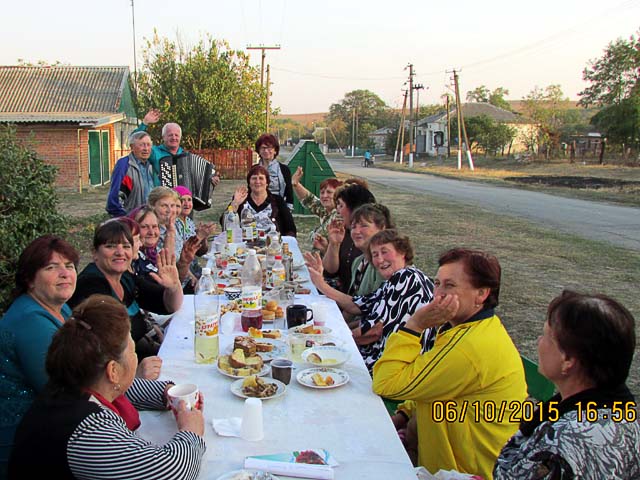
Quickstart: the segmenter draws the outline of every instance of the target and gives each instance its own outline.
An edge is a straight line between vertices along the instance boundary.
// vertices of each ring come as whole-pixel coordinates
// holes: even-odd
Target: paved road
[[[498,213],[526,219],[537,223],[581,236],[585,238],[609,242],[615,245],[640,251],[640,208],[636,208],[555,196],[532,191],[486,185],[477,183],[453,180],[427,175],[392,171],[374,168],[365,169],[360,166],[360,160],[329,159],[333,169],[347,174],[361,176],[370,181],[405,190],[435,195],[441,197],[449,197],[461,203],[477,206]]]

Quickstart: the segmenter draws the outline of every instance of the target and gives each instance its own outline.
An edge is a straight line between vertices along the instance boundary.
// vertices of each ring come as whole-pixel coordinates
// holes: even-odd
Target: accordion
[[[172,188],[179,185],[186,187],[193,193],[193,209],[199,211],[211,208],[211,201],[210,196],[213,189],[210,180],[215,173],[215,169],[214,165],[202,157],[192,153],[186,152],[181,153],[181,154],[165,157],[160,160],[160,179],[161,185]]]

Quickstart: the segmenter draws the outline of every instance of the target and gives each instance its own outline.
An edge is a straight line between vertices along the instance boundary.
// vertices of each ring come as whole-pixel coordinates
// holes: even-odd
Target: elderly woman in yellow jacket
[[[382,356],[373,368],[373,389],[379,395],[395,400],[414,400],[418,429],[418,463],[433,473],[440,469],[451,470],[480,475],[486,479],[492,478],[493,466],[501,448],[518,427],[518,413],[527,391],[522,363],[517,350],[494,310],[498,303],[501,268],[495,257],[476,250],[454,249],[441,255],[435,282],[434,302],[415,312],[403,327],[389,337]],[[420,338],[426,328],[442,325],[437,334],[433,348],[423,354]]]

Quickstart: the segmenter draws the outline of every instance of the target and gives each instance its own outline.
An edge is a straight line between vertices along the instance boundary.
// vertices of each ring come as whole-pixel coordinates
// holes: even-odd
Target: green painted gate
[[[302,166],[304,173],[301,182],[309,191],[319,197],[319,187],[321,182],[328,178],[335,178],[334,172],[316,142],[309,140],[301,140],[292,152],[289,158],[288,165],[293,176],[298,166]],[[299,202],[294,195],[294,213],[309,213]]]
[[[101,185],[109,181],[109,155],[110,149],[109,134],[109,130],[91,130],[88,132],[89,156],[89,179],[91,185]]]

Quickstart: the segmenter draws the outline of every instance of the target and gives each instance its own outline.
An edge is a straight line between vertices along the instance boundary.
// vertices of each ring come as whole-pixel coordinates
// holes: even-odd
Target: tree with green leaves
[[[524,114],[538,125],[538,131],[537,138],[528,138],[529,145],[534,151],[544,147],[545,156],[548,160],[550,154],[558,149],[562,134],[563,129],[567,122],[569,114],[566,109],[562,108],[562,103],[568,101],[568,98],[564,96],[560,85],[550,85],[542,89],[536,86],[523,100],[523,110]]]
[[[231,49],[225,41],[215,40],[209,36],[199,41],[195,47],[188,49],[180,42],[158,37],[157,32],[151,40],[147,40],[143,53],[144,63],[138,77],[138,111],[141,117],[153,107],[163,112],[163,122],[175,122],[181,125],[183,133],[182,145],[187,149],[214,148],[237,148],[250,146],[264,128],[265,116],[265,90],[260,85],[260,72],[249,64],[249,58],[244,52]],[[150,130],[155,139],[159,140],[159,127]]]
[[[509,148],[516,135],[516,129],[507,124],[498,122],[485,114],[476,116],[465,118],[465,125],[470,144],[469,146],[471,150],[480,149],[487,155],[504,154],[505,148]],[[451,128],[452,132],[457,131],[457,118],[453,117]]]
[[[511,111],[511,107],[509,103],[505,98],[509,93],[509,90],[502,87],[498,87],[491,92],[484,84],[472,90],[467,92],[466,99],[470,102],[488,103],[500,108]]]
[[[11,301],[10,292],[15,285],[14,277],[18,257],[26,246],[34,239],[45,234],[65,235],[67,223],[65,217],[57,212],[58,198],[54,187],[57,169],[41,160],[35,151],[17,138],[15,128],[8,126],[0,126],[0,151],[4,152],[0,158],[0,183],[3,187],[0,193],[0,229],[3,233],[0,237],[0,315]]]
[[[602,57],[590,63],[588,67],[583,71],[583,79],[591,83],[589,87],[579,93],[580,99],[579,104],[585,107],[595,105],[603,109],[592,117],[591,123],[603,133],[610,142],[624,146],[640,147],[640,38],[632,35],[628,40],[618,39],[608,45]]]
[[[600,106],[606,106],[619,104],[626,99],[640,95],[640,38],[631,37],[627,40],[618,39],[608,45],[602,57],[590,63],[583,71],[583,79],[591,84],[591,85],[578,94],[580,98],[579,105],[586,107],[593,105]]]
[[[368,134],[377,129],[391,124],[393,114],[382,99],[369,90],[355,90],[345,94],[343,100],[330,106],[329,113],[327,120],[329,124],[342,125],[342,129],[334,132],[339,141],[344,141],[344,145],[350,144],[354,119],[357,124],[357,133],[356,146],[361,147],[369,146]],[[336,120],[340,120],[339,124]]]

